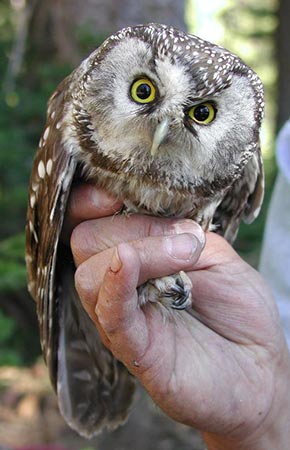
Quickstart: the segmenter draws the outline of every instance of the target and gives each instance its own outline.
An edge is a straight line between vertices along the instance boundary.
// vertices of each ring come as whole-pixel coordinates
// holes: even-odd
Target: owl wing
[[[263,163],[261,155],[260,148],[258,148],[244,168],[241,177],[236,180],[228,191],[219,205],[214,216],[213,223],[217,233],[222,235],[231,243],[235,240],[241,220],[247,223],[250,223],[255,220],[259,213],[262,205],[264,193],[264,176]]]
[[[64,105],[64,95],[61,90],[53,95],[49,102],[47,125],[39,143],[39,147],[34,160],[30,183],[26,231],[26,255],[28,279],[28,289],[37,303],[37,310],[39,322],[41,343],[45,359],[54,385],[57,385],[55,376],[57,365],[56,357],[57,349],[57,329],[55,321],[57,314],[57,301],[55,297],[55,284],[56,278],[55,267],[60,234],[70,188],[76,168],[76,161],[68,150],[62,143],[61,130],[61,112]]]
[[[74,273],[75,269],[70,249],[60,242],[60,236],[67,203],[72,182],[78,167],[75,155],[78,150],[78,143],[64,136],[63,111],[67,109],[66,100],[68,78],[60,85],[58,90],[49,101],[47,125],[40,142],[34,163],[31,177],[26,232],[26,255],[29,291],[36,301],[40,330],[41,345],[52,383],[57,392],[60,409],[68,423],[81,434],[88,437],[96,434],[102,426],[112,427],[125,419],[132,400],[134,389],[133,379],[124,366],[113,357],[111,353],[102,344],[94,325],[83,309],[74,287]]]

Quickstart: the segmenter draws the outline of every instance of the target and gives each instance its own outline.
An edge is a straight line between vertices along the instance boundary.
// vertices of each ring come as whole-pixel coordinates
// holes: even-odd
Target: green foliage
[[[96,34],[92,33],[91,28],[86,25],[84,26],[78,26],[76,30],[75,29],[76,39],[81,52],[83,55],[87,55],[92,52],[95,48],[102,44],[107,37],[108,37],[108,33],[98,33]]]
[[[21,233],[1,241],[0,244],[0,294],[4,292],[21,289],[25,288],[26,282],[26,274],[24,260],[24,233]]]
[[[0,236],[4,237],[23,230],[25,222],[27,192],[29,176],[33,157],[45,120],[45,114],[47,99],[63,76],[68,70],[47,64],[35,69],[33,84],[31,86],[31,79],[25,76],[20,79],[17,85],[17,91],[6,95],[2,92],[0,100],[0,145],[1,149],[0,158],[1,173],[0,178],[0,212],[1,216],[0,231]]]
[[[34,68],[33,79],[27,73],[23,73],[16,84],[17,90],[5,96],[1,91],[0,112],[0,164],[1,170],[0,181],[0,303],[1,297],[8,296],[22,289],[26,289],[26,272],[24,258],[24,233],[28,184],[32,161],[45,120],[45,115],[47,99],[61,79],[68,73],[68,69],[51,64],[45,64]],[[20,329],[18,324],[1,316],[0,329],[8,324],[12,336],[0,336],[1,353],[2,357],[0,364],[18,364],[30,361],[32,356],[39,354],[37,335],[32,336],[29,332],[25,333]],[[6,67],[0,63],[0,71],[3,77]],[[34,347],[38,348],[34,351],[29,351]],[[2,44],[0,40],[0,52]]]
[[[0,309],[0,366],[5,365],[11,365],[16,366],[29,364],[34,362],[36,358],[40,355],[39,341],[35,329],[23,329],[18,322],[4,313]]]
[[[14,320],[6,316],[0,311],[0,341],[1,345],[0,360],[0,365],[19,365],[21,362],[21,357],[19,353],[16,348],[12,344],[12,343],[16,328],[16,324]]]
[[[47,100],[61,80],[71,71],[71,67],[61,66],[53,61],[49,62],[30,65],[29,58],[16,82],[14,92],[6,92],[2,89],[0,93],[0,215],[0,302],[22,289],[26,289],[26,273],[24,257],[25,238],[24,234],[28,185],[32,161],[44,125]],[[0,364],[22,364],[32,360],[39,352],[37,335],[23,331],[15,320],[7,317],[1,312],[0,319],[0,343],[1,349]],[[11,13],[8,1],[0,3],[0,53],[4,55],[0,60],[0,84],[6,75],[9,52],[12,46],[13,33]]]
[[[28,61],[24,70],[16,81],[16,88],[14,92],[0,92],[0,165],[1,169],[0,180],[0,213],[1,217],[0,228],[0,239],[24,231],[25,221],[28,184],[32,161],[45,121],[45,115],[47,100],[58,84],[69,72],[71,68],[53,63],[48,63],[30,66]],[[8,42],[6,32],[4,40],[2,27],[0,25],[0,52],[7,53]],[[7,59],[0,59],[0,78],[4,78],[7,68]],[[12,45],[12,33],[8,44]]]
[[[277,27],[277,0],[245,0],[242,2],[230,2],[220,13],[219,18],[223,24],[225,31],[223,44],[241,57],[258,73],[262,80],[265,88],[266,110],[262,136],[262,149],[264,153],[265,159],[271,159],[273,164],[273,152],[274,148],[273,143],[276,130],[276,100],[277,78],[277,70],[275,46],[275,34]]]

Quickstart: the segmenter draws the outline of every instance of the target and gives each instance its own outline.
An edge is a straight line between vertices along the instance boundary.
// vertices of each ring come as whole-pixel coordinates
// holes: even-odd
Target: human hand
[[[143,384],[153,399],[168,415],[181,422],[202,430],[209,449],[288,449],[290,405],[289,392],[290,377],[289,356],[284,341],[275,306],[268,288],[258,273],[248,266],[222,238],[212,233],[207,233],[206,246],[201,254],[203,235],[199,227],[191,221],[179,221],[140,216],[118,216],[101,218],[82,223],[73,231],[72,248],[78,269],[76,273],[76,286],[83,304],[99,331],[105,344]],[[194,309],[199,316],[199,321],[187,312],[175,312],[165,320],[159,308],[149,304],[139,309],[136,286],[151,278],[167,275],[180,270],[186,270],[193,283]],[[68,222],[78,223],[86,218],[86,209],[91,212],[87,217],[103,217],[102,209],[91,210],[84,200],[82,204],[83,214],[77,221],[78,214],[73,206],[69,209]],[[191,245],[193,251],[183,259],[170,256],[164,247],[172,241],[180,239],[179,250],[183,251]],[[103,193],[108,214],[113,214],[116,204]],[[83,196],[83,188],[79,188],[74,195]]]

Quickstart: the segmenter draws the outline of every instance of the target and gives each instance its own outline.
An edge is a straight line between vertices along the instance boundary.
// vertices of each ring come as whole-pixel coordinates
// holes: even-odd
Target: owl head
[[[212,183],[218,179],[221,185],[239,174],[258,145],[258,133],[263,113],[263,86],[257,75],[236,56],[225,49],[183,32],[163,25],[150,24],[124,29],[112,36],[82,64],[79,70],[82,88],[75,102],[78,111],[76,127],[81,127],[81,135],[88,137],[85,157],[88,157],[87,149],[91,149],[91,158],[98,157],[98,162],[128,170],[133,175],[160,179],[163,173],[169,187],[178,183],[191,188],[207,182]]]

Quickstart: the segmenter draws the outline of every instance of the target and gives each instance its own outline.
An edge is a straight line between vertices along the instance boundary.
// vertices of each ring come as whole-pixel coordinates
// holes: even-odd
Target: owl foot
[[[174,275],[151,280],[139,288],[139,301],[141,306],[149,301],[150,302],[160,302],[165,306],[173,309],[182,310],[189,308],[192,304],[192,299],[191,294],[192,284],[188,276],[182,271]]]

